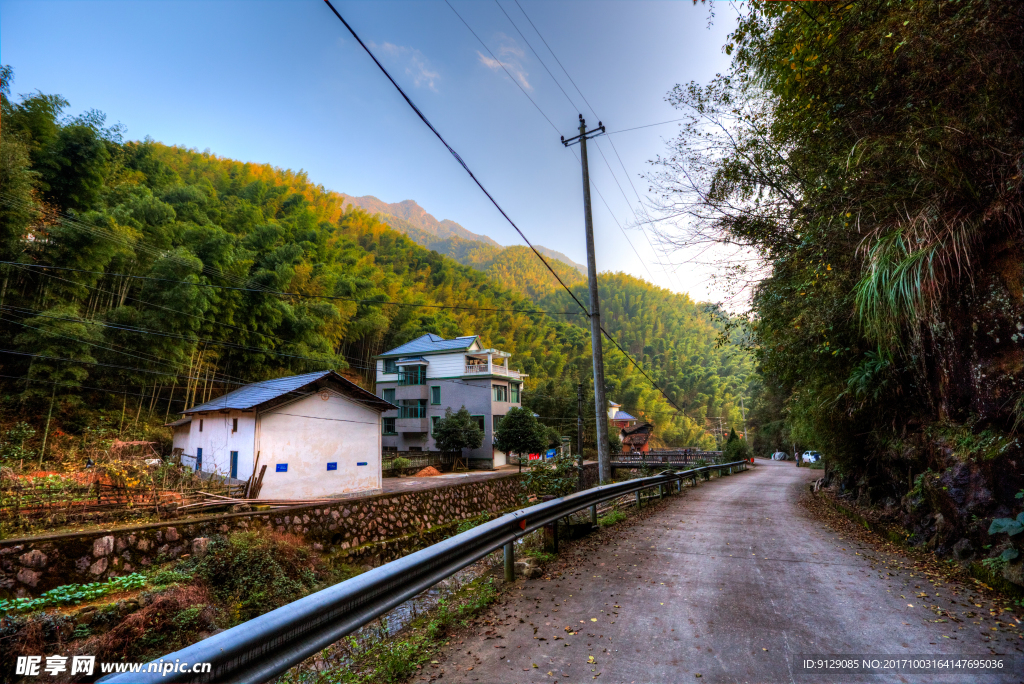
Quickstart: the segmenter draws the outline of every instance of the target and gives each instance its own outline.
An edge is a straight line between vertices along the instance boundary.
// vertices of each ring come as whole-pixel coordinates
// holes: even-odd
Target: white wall
[[[173,428],[172,445],[172,449],[179,448],[183,449],[183,453],[189,453],[190,435],[190,424],[183,424]]]
[[[379,491],[382,487],[381,454],[381,425],[379,413],[332,391],[327,392],[327,400],[322,399],[322,391],[260,414],[255,445],[260,454],[260,463],[268,465],[260,494],[261,499],[302,499],[323,498],[362,491]],[[287,464],[287,472],[277,472],[277,464]],[[337,463],[337,470],[327,471],[329,462]]]
[[[230,476],[230,451],[238,451],[238,466],[236,478],[242,480],[248,479],[253,471],[256,418],[253,412],[232,411],[228,413],[214,413],[192,416],[187,444],[182,460],[182,464],[195,468],[197,449],[203,448],[202,471]],[[232,419],[238,419],[238,431],[232,433]],[[261,459],[261,463],[267,462]]]
[[[423,357],[430,363],[427,367],[427,378],[441,378],[465,375],[465,361],[466,355],[461,351],[457,353],[433,355]]]

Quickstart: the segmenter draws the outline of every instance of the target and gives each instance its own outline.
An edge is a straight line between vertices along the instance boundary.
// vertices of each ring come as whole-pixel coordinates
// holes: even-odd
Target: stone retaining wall
[[[361,562],[372,556],[376,562],[385,562],[427,544],[436,534],[427,531],[487,512],[494,514],[520,506],[521,484],[517,475],[446,487],[402,493],[382,494],[362,499],[257,512],[236,513],[188,521],[165,522],[78,534],[72,533],[25,539],[0,540],[0,596],[33,596],[60,585],[100,581],[205,550],[211,536],[246,530],[270,530],[304,536],[318,552],[342,552]]]

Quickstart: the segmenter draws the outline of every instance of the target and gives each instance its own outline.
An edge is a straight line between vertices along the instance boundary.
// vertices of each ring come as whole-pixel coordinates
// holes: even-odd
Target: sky
[[[97,108],[125,126],[127,139],[150,138],[241,160],[301,170],[328,189],[356,196],[373,195],[389,203],[412,199],[438,219],[449,219],[505,245],[524,243],[418,117],[321,0],[108,1],[94,0],[0,0],[0,61],[15,68],[12,94],[38,92],[64,95],[72,114]],[[559,136],[575,136],[580,113],[591,127],[602,121],[609,132],[677,119],[683,115],[663,100],[676,83],[706,82],[729,65],[722,48],[736,18],[729,5],[719,2],[711,25],[707,6],[678,1],[460,0],[333,0],[337,9],[531,241],[562,252],[579,263],[586,263],[581,172],[578,156],[560,144]],[[589,147],[598,270],[623,271],[701,301],[723,301],[706,268],[686,264],[680,254],[660,254],[650,228],[637,228],[640,200],[647,202],[649,160],[666,153],[678,123],[613,134]]]

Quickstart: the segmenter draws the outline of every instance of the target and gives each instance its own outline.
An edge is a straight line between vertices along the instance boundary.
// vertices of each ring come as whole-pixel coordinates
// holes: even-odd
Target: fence
[[[402,452],[386,452],[382,458],[382,470],[386,472],[394,470],[394,459],[401,458],[411,461],[408,469],[414,469],[418,470],[431,466],[440,468],[443,465],[451,465],[451,458],[445,460],[440,452],[430,451],[426,452],[416,451],[406,451]]]
[[[692,464],[702,461],[706,463],[716,463],[722,458],[722,452],[716,451],[700,451],[684,450],[682,451],[665,451],[641,453],[616,454],[611,457],[613,464],[632,465],[639,467],[666,464]]]
[[[99,681],[132,684],[187,682],[263,682],[271,680],[383,614],[496,550],[505,548],[506,576],[514,569],[514,540],[584,509],[624,495],[676,483],[716,471],[721,474],[746,469],[747,461],[738,461],[626,481],[585,490],[510,513],[455,536],[286,605],[164,657],[161,662],[211,663],[211,671],[203,674],[163,671],[110,675]]]
[[[62,524],[82,521],[87,519],[116,520],[154,514],[204,499],[200,491],[219,491],[231,496],[237,485],[220,485],[214,482],[198,482],[197,486],[173,490],[163,489],[157,486],[123,486],[95,481],[91,483],[3,480],[0,484],[0,525],[23,527],[35,524]]]

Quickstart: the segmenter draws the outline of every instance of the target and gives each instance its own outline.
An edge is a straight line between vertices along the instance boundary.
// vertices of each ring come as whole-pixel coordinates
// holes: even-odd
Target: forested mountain
[[[530,374],[525,400],[550,424],[574,435],[576,382],[590,383],[589,334],[577,308],[526,248],[504,249],[501,258],[480,258],[474,269],[420,246],[361,209],[346,207],[343,197],[311,182],[304,174],[146,141],[124,142],[117,127],[104,127],[103,114],[65,117],[66,101],[39,93],[13,103],[4,92],[0,146],[0,261],[0,366],[6,408],[39,419],[53,406],[54,418],[67,429],[82,429],[96,407],[144,404],[168,415],[246,382],[333,366],[370,385],[372,356],[429,331],[448,337],[472,333],[513,354],[513,365]],[[616,349],[607,350],[609,397],[656,421],[660,440],[679,445],[710,442],[702,423],[705,414],[737,419],[733,406],[745,380],[729,349],[715,349],[716,329],[687,298],[668,294],[625,276],[605,276],[607,327],[678,399],[685,412],[676,412]],[[554,263],[585,301],[585,284],[573,268]]]
[[[392,228],[409,236],[414,242],[452,258],[464,264],[480,268],[480,263],[489,263],[499,257],[505,248],[489,237],[471,232],[459,224],[449,220],[439,221],[412,200],[391,204],[386,203],[373,196],[354,197],[340,193],[345,201],[377,216]],[[537,246],[538,251],[545,256],[567,264],[586,276],[586,266],[573,261],[563,253],[541,246]]]

